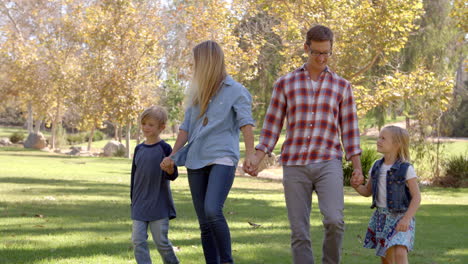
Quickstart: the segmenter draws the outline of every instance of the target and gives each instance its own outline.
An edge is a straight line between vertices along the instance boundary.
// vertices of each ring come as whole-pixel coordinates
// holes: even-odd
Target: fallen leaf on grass
[[[180,252],[181,248],[180,250],[180,247],[173,247],[174,252]]]
[[[362,242],[362,238],[361,235],[357,235],[357,238],[360,244],[364,243]]]
[[[262,226],[261,225],[248,221],[248,224],[254,228],[258,228]]]
[[[41,225],[36,225],[33,227],[37,227],[42,228],[45,226]]]
[[[44,215],[40,214],[35,214],[35,217],[42,218],[44,218]]]
[[[227,213],[230,215],[232,215],[236,213],[231,211]]]

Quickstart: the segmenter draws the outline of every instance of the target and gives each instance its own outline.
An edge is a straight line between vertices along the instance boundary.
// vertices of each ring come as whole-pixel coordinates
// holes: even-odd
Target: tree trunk
[[[118,124],[116,123],[112,123],[114,128],[114,134],[113,138],[114,140],[118,140]]]
[[[94,125],[92,129],[91,129],[88,141],[88,144],[87,149],[89,153],[91,151],[91,147],[94,135],[95,130],[95,126]]]
[[[38,118],[35,122],[34,129],[33,127],[33,132],[37,134],[38,133],[39,133],[41,125],[42,125],[42,121],[41,118]]]
[[[127,127],[126,136],[126,153],[126,157],[129,158],[130,158],[130,146],[131,130],[131,121],[129,120],[127,120],[126,129]]]
[[[27,129],[29,133],[32,133],[33,131],[33,116],[32,103],[30,102],[28,102],[28,112],[27,125]]]
[[[57,129],[57,124],[56,120],[53,120],[52,124],[51,135],[51,148],[52,150],[55,149],[55,145]]]
[[[137,121],[137,128],[136,143],[137,145],[140,144],[141,136],[141,126],[140,122]]]
[[[51,148],[54,149],[56,148],[57,131],[57,125],[59,121],[60,113],[60,102],[58,102],[55,114],[55,116],[52,121],[52,125],[51,140]]]
[[[122,142],[122,140],[123,128],[121,124],[118,124],[118,141],[121,142]]]
[[[406,125],[406,129],[409,130],[410,128],[410,119],[407,115],[405,118]]]

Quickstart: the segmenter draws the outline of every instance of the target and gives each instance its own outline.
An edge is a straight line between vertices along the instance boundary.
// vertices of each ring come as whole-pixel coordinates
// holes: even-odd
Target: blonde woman
[[[234,263],[232,257],[230,231],[222,210],[225,202],[234,180],[236,166],[239,160],[239,135],[241,130],[245,140],[246,155],[253,155],[254,150],[253,135],[253,127],[254,121],[251,114],[251,96],[247,89],[227,75],[225,66],[223,50],[215,41],[204,41],[193,48],[194,64],[194,70],[188,107],[171,155],[161,163],[161,167],[170,169],[174,163],[178,166],[186,166],[193,204],[196,211],[201,231],[201,240],[206,262],[210,264],[229,263]]]

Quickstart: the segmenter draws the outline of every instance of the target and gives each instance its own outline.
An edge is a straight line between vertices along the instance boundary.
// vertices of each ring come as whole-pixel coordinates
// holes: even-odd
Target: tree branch
[[[351,80],[367,71],[368,70],[373,66],[381,54],[383,52],[379,51],[366,66],[361,69],[356,73],[351,76],[350,79]]]

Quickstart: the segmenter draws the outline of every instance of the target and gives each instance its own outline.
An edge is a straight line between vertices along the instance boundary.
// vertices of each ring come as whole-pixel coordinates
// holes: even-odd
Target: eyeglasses
[[[318,57],[322,55],[325,57],[329,57],[332,56],[333,53],[331,51],[329,52],[320,52],[312,50],[311,51],[311,55],[315,57]]]
[[[332,56],[332,51],[326,52],[321,52],[313,50],[310,46],[309,44],[309,47],[311,51],[312,52],[310,52],[312,56],[317,57],[321,56],[322,54],[324,57],[328,57]]]

